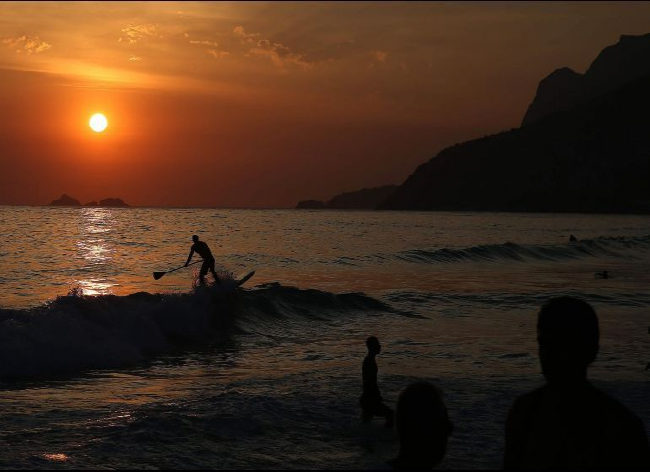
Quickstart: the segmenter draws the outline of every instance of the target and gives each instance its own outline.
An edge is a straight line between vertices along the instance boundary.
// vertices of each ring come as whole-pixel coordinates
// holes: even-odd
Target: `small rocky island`
[[[81,203],[77,200],[71,197],[64,193],[59,199],[55,199],[48,205],[53,206],[81,206]]]
[[[118,198],[107,198],[99,201],[99,205],[97,206],[104,207],[129,207],[129,205],[125,203],[122,199]]]
[[[96,201],[92,201],[82,205],[79,200],[75,199],[64,193],[60,198],[52,201],[48,206],[84,207],[114,207],[123,208],[131,206],[119,198],[106,198],[99,201],[99,203]]]

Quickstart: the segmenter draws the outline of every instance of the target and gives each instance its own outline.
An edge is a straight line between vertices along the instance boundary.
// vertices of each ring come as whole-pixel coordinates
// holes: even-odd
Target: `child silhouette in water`
[[[381,346],[377,337],[371,336],[366,341],[368,353],[363,362],[362,370],[363,386],[363,392],[360,398],[360,405],[362,409],[362,422],[370,422],[374,416],[386,417],[386,427],[391,428],[393,423],[393,410],[387,406],[383,404],[379,388],[378,389],[377,378],[378,369],[375,358],[381,351]]]

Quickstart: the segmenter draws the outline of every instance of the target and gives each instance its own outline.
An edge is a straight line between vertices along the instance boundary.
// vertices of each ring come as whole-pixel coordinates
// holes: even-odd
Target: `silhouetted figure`
[[[408,386],[399,396],[395,413],[395,423],[400,443],[399,455],[395,458],[388,461],[388,465],[394,469],[399,470],[417,469],[415,470],[430,469],[440,463],[446,453],[447,441],[453,430],[453,425],[449,420],[447,410],[440,392],[435,386],[427,382],[418,382]]]
[[[587,367],[595,360],[599,347],[599,331],[597,315],[587,302],[570,297],[561,297],[550,300],[538,313],[537,335],[542,372],[547,381],[546,385],[520,397],[514,403],[507,417],[504,465],[506,469],[648,469],[650,465],[650,453],[644,426],[641,420],[615,399],[595,388],[587,381]]]
[[[600,279],[608,279],[609,277],[608,271],[601,271],[603,272],[599,272],[595,273],[595,278]]]
[[[645,371],[650,370],[650,362],[647,363],[649,364],[647,364],[645,370],[647,370]],[[648,334],[650,334],[650,327],[648,327]]]
[[[572,234],[571,233],[569,240],[571,242],[577,242],[577,238]]]
[[[376,337],[372,336],[367,338],[366,343],[368,350],[368,354],[364,359],[362,368],[363,388],[363,392],[360,398],[360,405],[362,409],[362,422],[370,422],[374,416],[386,417],[386,427],[392,427],[393,421],[393,410],[384,404],[377,383],[377,377],[378,369],[375,358],[381,351],[381,345]]]
[[[215,271],[215,260],[207,244],[199,239],[198,235],[193,235],[192,239],[194,243],[191,248],[185,267],[188,266],[194,253],[195,252],[201,256],[203,260],[199,275],[200,286],[205,284],[205,275],[210,271],[214,277],[215,281],[219,284],[219,279]]]

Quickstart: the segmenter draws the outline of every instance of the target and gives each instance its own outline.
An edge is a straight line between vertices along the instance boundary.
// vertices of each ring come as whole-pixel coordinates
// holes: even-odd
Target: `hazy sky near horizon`
[[[293,207],[300,199],[328,199],[340,192],[403,182],[416,167],[447,146],[518,126],[541,78],[563,65],[583,73],[603,48],[616,43],[622,34],[650,34],[650,3],[502,3],[244,2],[197,3],[191,2],[0,2],[0,204],[45,204],[65,192],[85,202],[115,196],[135,205],[250,207]],[[104,112],[110,124],[105,133],[95,133],[87,126],[91,114]]]

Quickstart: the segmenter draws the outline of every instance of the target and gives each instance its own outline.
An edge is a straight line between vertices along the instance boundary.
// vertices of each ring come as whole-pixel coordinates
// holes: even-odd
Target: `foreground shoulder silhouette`
[[[440,392],[435,386],[427,382],[418,382],[409,386],[400,394],[395,414],[395,422],[400,444],[399,455],[394,459],[388,461],[388,466],[396,470],[414,470],[430,469],[440,463],[446,453],[447,441],[453,429],[453,425],[449,420],[447,410]]]
[[[366,341],[368,353],[363,362],[362,368],[363,392],[359,402],[362,409],[362,422],[370,422],[374,416],[386,417],[386,427],[392,427],[393,421],[393,410],[384,404],[380,392],[377,382],[377,377],[378,369],[375,358],[381,351],[381,346],[377,337],[371,336]]]
[[[504,465],[505,469],[637,469],[648,470],[650,463],[648,441],[642,421],[615,399],[597,389],[587,381],[587,367],[595,360],[599,347],[599,328],[596,314],[590,305],[583,301],[570,297],[562,297],[551,300],[543,306],[538,316],[537,335],[542,372],[547,381],[546,385],[517,399],[510,410],[507,421]]]

